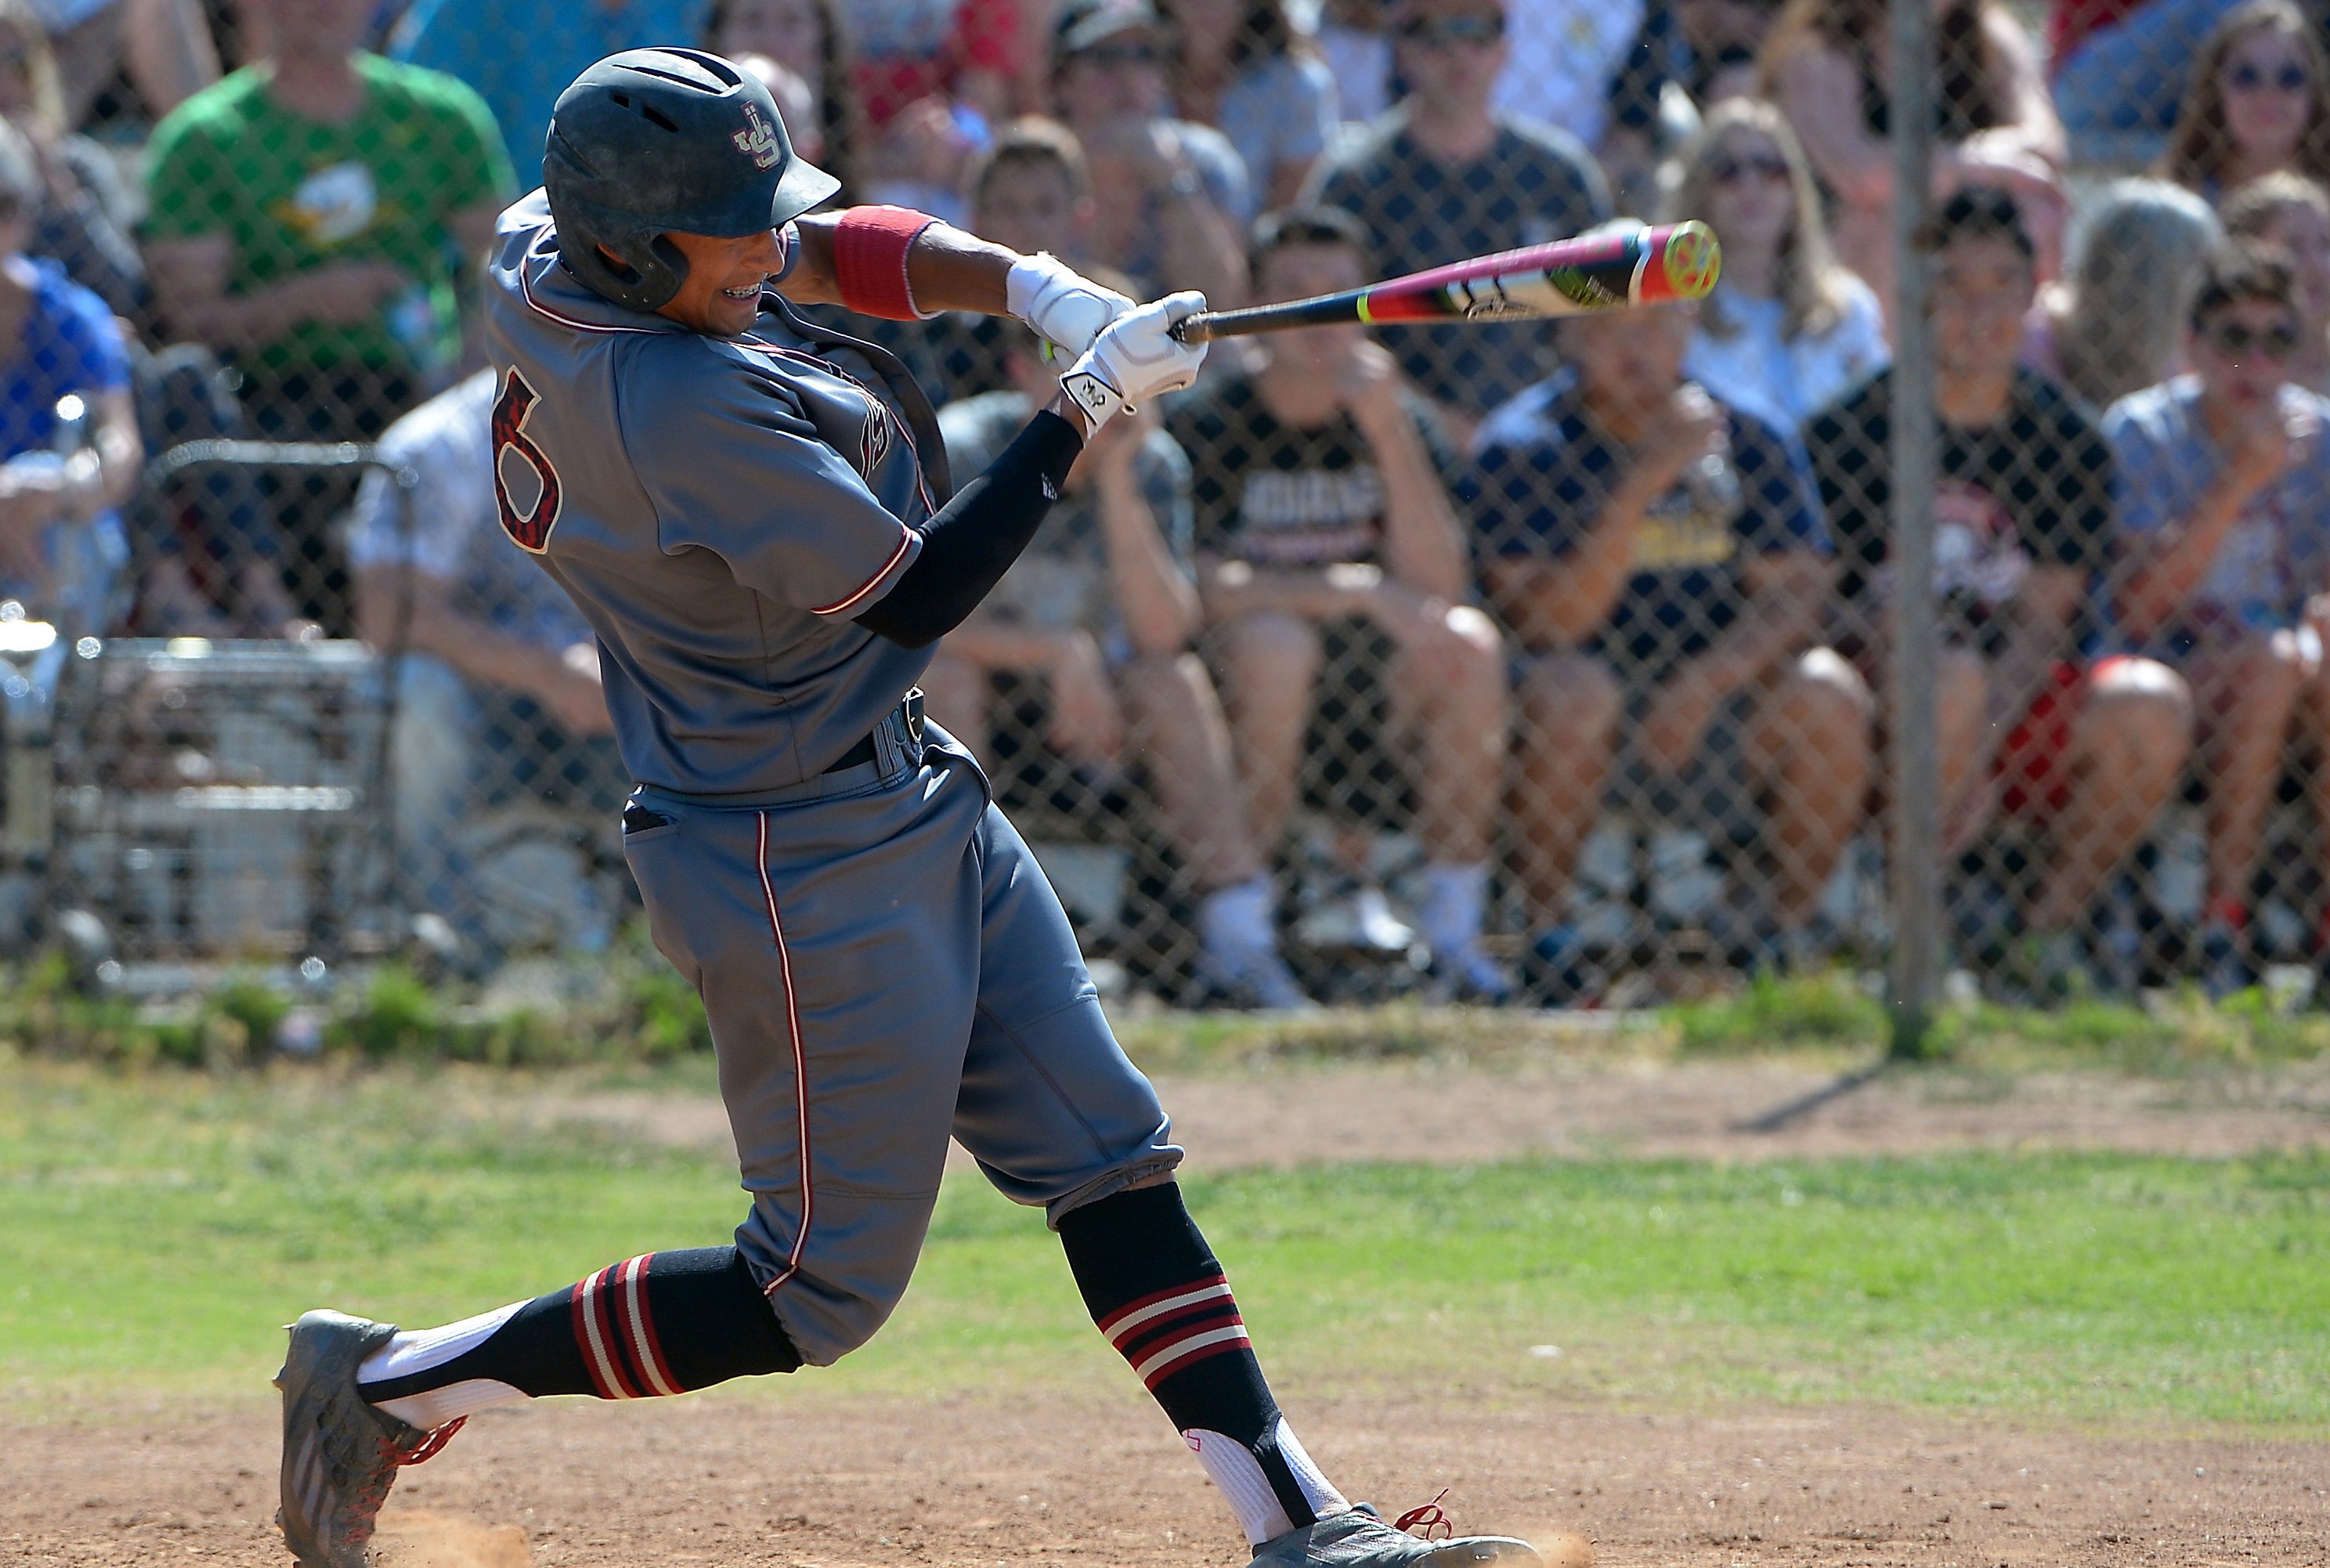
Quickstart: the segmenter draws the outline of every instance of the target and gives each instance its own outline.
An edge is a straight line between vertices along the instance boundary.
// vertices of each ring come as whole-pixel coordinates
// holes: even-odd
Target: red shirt
[[[2121,22],[2145,4],[2143,0],[2055,0],[2048,20],[2049,74],[2053,75],[2080,43],[2089,35]]]
[[[907,105],[929,96],[945,97],[959,76],[968,71],[983,71],[1007,77],[1014,73],[1018,21],[1018,0],[955,0],[951,24],[940,37],[926,24],[931,19],[914,0],[885,0],[850,21],[860,28],[855,78],[869,122],[878,128]]]

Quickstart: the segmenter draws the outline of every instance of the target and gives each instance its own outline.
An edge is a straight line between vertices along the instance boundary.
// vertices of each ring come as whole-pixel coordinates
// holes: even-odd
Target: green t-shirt
[[[228,293],[251,295],[289,275],[341,261],[378,261],[401,268],[414,280],[412,289],[388,300],[374,319],[352,327],[305,324],[246,357],[265,369],[346,365],[434,370],[459,356],[458,252],[450,221],[458,214],[511,196],[515,180],[495,121],[475,91],[450,76],[360,53],[354,60],[365,90],[361,109],[346,123],[324,125],[289,113],[268,91],[272,71],[265,65],[241,70],[188,100],[157,127],[149,147],[147,239],[156,242],[223,234],[232,242]]]

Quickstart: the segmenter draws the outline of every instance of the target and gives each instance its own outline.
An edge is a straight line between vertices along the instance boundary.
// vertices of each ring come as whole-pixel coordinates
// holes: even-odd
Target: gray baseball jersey
[[[638,781],[681,794],[742,796],[802,783],[857,746],[921,675],[930,655],[881,640],[853,622],[913,562],[930,501],[907,429],[869,366],[826,360],[773,315],[740,339],[715,338],[602,299],[560,267],[546,204],[538,191],[504,214],[491,265],[485,329],[500,379],[494,411],[495,457],[504,526],[573,596],[599,639],[609,707],[625,761]]]
[[[963,1144],[1001,1191],[1053,1216],[1171,1172],[1181,1157],[1152,1088],[1118,1049],[1057,898],[966,752],[900,707],[929,657],[869,634],[850,619],[892,587],[914,558],[930,499],[904,422],[867,365],[820,356],[774,315],[738,340],[708,337],[603,301],[563,271],[539,193],[504,214],[485,313],[498,377],[493,434],[502,525],[569,592],[596,632],[616,736],[640,787],[625,814],[624,847],[658,946],[705,1002],[750,1212],[736,1241],[804,1361],[829,1364],[873,1335],[905,1290],[926,1230],[950,1136]],[[837,766],[870,736],[876,760]]]

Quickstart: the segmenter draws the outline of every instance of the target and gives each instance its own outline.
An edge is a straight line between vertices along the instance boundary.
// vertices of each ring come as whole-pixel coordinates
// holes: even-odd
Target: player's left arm
[[[774,281],[777,291],[791,303],[837,305],[885,318],[914,319],[953,310],[1017,318],[1074,358],[1083,354],[1103,328],[1135,304],[1124,296],[1085,279],[1049,254],[1026,256],[923,214],[890,207],[854,207],[839,213],[811,214],[796,220],[786,271]]]

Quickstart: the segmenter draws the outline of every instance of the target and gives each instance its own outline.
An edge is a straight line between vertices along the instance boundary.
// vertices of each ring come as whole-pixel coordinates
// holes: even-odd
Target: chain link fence
[[[1104,981],[1197,1006],[1421,997],[1627,1006],[1833,965],[1894,972],[1909,1014],[1948,984],[2024,1001],[2182,984],[2310,986],[2325,910],[2316,794],[2330,513],[2330,81],[2319,14],[2273,0],[1960,0],[1890,9],[1880,0],[733,0],[554,8],[512,0],[81,6],[0,0],[0,315],[23,321],[0,404],[6,920],[18,943],[63,937],[147,966],[426,950],[473,974],[522,954],[601,950],[635,906],[614,828],[624,791],[586,625],[500,533],[473,268],[498,208],[534,180],[551,100],[592,58],[640,43],[696,43],[748,61],[851,199],[905,202],[1153,293],[1193,286],[1222,303],[1299,296],[1625,220],[1704,219],[1725,244],[1725,281],[1698,309],[1434,328],[1318,329],[1218,346],[1199,385],[1096,442],[1027,557],[932,664],[929,712],[979,755],[1061,892]],[[1058,368],[1008,321],[877,323],[823,313],[899,356],[936,405],[958,476],[1000,450]]]

